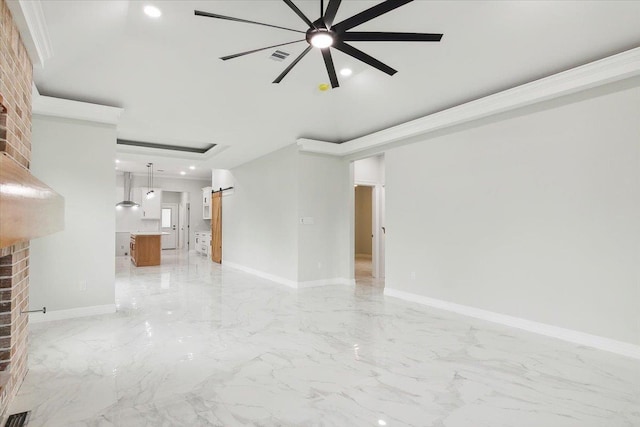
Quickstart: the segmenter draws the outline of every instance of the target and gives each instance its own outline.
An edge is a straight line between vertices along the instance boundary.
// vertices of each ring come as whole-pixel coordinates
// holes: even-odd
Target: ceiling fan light
[[[313,35],[310,40],[311,45],[317,48],[325,48],[329,47],[333,45],[334,41],[333,37],[328,33],[324,32],[320,32]]]

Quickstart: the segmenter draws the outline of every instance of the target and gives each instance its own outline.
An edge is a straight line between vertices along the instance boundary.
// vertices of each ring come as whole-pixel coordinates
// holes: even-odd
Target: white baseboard
[[[298,288],[308,288],[322,286],[336,285],[355,286],[355,279],[339,278],[334,278],[332,279],[325,279],[312,281],[308,281],[298,282],[297,285]]]
[[[297,288],[297,282],[293,280],[288,279],[268,273],[260,271],[255,269],[231,262],[224,260],[222,265],[236,269],[268,280],[293,288]]]
[[[89,316],[116,313],[116,308],[115,304],[108,304],[106,305],[92,306],[75,308],[71,309],[47,311],[47,314],[39,313],[29,313],[29,323],[37,323]]]
[[[472,307],[394,289],[385,288],[384,295],[393,297],[456,313],[467,316],[505,325],[574,343],[603,350],[636,359],[640,359],[640,346],[578,331],[555,326]]]
[[[236,269],[244,272],[250,274],[296,289],[307,288],[331,285],[338,285],[355,286],[355,279],[338,278],[299,282],[278,276],[228,261],[223,261],[222,265]]]

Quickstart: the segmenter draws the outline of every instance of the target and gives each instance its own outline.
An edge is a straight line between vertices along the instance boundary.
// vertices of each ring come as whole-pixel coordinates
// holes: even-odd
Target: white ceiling
[[[334,50],[335,68],[350,67],[356,72],[349,78],[339,76],[341,88],[320,93],[317,86],[329,81],[319,52],[311,51],[279,85],[270,82],[307,46],[305,42],[281,48],[292,54],[285,63],[269,60],[272,49],[225,62],[218,57],[305,37],[301,34],[265,27],[194,16],[194,9],[305,30],[305,24],[281,0],[238,1],[42,1],[43,10],[55,55],[33,71],[35,82],[41,94],[125,108],[117,130],[120,139],[200,147],[214,142],[220,146],[209,156],[178,155],[161,156],[120,152],[118,156],[140,170],[147,161],[164,162],[162,169],[178,171],[192,163],[206,173],[210,167],[230,168],[303,138],[342,142],[639,46],[640,42],[640,1],[415,1],[356,28],[363,31],[396,31],[445,33],[441,43],[352,43],[400,72],[391,77]],[[380,1],[343,0],[335,23],[376,4]],[[319,17],[319,0],[293,0],[312,21]],[[151,2],[163,11],[161,19],[147,18],[141,9]]]

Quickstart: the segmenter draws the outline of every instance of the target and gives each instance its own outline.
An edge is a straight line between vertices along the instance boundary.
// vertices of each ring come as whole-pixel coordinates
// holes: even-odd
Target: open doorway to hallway
[[[384,263],[385,231],[384,219],[385,215],[384,156],[381,155],[354,161],[354,175],[354,273],[356,284],[380,287],[384,287]]]

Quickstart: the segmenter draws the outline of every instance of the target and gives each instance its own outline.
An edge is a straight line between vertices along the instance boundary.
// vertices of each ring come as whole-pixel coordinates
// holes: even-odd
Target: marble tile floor
[[[372,260],[370,256],[359,254],[355,256],[354,263],[354,272],[356,284],[362,286],[366,285],[369,286],[384,289],[384,279],[374,278],[372,274]]]
[[[9,411],[32,410],[29,426],[385,426],[481,427],[626,427],[640,426],[640,361],[382,296],[382,288],[367,286],[332,286],[295,290],[211,263],[201,255],[164,254],[162,266],[134,268],[125,257],[117,260],[117,313],[30,325],[29,373]]]

